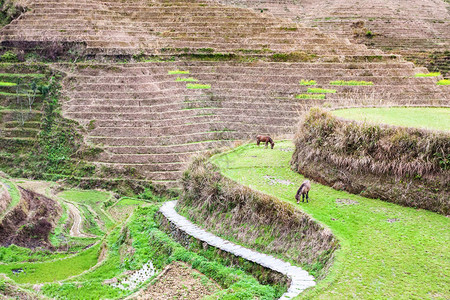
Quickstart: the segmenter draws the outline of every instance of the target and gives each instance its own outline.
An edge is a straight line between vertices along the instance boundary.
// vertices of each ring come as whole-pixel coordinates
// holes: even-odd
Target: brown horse
[[[271,149],[273,149],[274,145],[274,143],[271,137],[267,136],[258,135],[256,138],[257,140],[257,145],[259,146],[261,141],[262,142],[265,143],[265,148],[267,148],[269,142],[271,145]]]
[[[308,195],[311,188],[311,185],[309,180],[305,180],[300,187],[297,192],[295,197],[297,201],[297,205],[299,203],[300,195],[301,193],[302,197],[302,202],[304,202],[305,196],[306,194],[306,201],[308,204]]]

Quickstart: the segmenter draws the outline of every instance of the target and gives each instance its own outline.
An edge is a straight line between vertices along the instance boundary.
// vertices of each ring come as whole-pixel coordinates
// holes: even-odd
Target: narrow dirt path
[[[73,221],[73,224],[70,230],[70,236],[77,237],[92,237],[94,236],[83,233],[81,229],[82,227],[82,220],[80,212],[76,206],[70,202],[65,201],[65,205],[66,203],[68,210],[69,208],[69,214]]]

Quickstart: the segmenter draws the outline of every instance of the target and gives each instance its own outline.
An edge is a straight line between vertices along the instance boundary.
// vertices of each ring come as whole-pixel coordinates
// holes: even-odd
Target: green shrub
[[[18,60],[17,56],[14,52],[10,51],[6,51],[3,55],[0,56],[0,61],[3,62],[8,62],[12,63],[14,62],[18,62]]]

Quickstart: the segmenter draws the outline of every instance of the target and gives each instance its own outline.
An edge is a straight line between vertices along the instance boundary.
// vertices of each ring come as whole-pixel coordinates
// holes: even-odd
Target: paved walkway
[[[304,289],[311,287],[315,285],[314,277],[310,275],[304,270],[299,267],[293,266],[289,263],[265,254],[260,253],[232,243],[214,235],[202,229],[188,220],[184,217],[178,214],[175,210],[176,201],[165,202],[160,209],[161,213],[179,229],[187,234],[212,246],[263,266],[264,267],[286,275],[291,279],[291,284],[288,290],[280,299],[289,299],[294,297],[301,293]]]

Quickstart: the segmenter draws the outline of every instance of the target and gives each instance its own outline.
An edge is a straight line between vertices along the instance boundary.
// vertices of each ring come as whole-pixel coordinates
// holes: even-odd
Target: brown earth
[[[4,277],[4,275],[0,275],[0,300],[13,299],[30,300],[39,299],[43,299],[43,297],[34,294],[24,290],[16,286],[9,281]],[[3,283],[2,279],[6,279]]]
[[[128,299],[151,299],[156,300],[179,299],[189,299],[196,300],[212,294],[221,288],[214,282],[198,271],[193,269],[187,264],[179,262],[174,262],[167,266],[157,278],[155,283],[151,284],[148,288],[142,291],[137,295]]]
[[[450,5],[449,1],[435,0],[344,0],[323,1],[269,0],[218,0],[219,3],[249,8],[265,14],[271,14],[277,17],[287,18],[307,26],[317,28],[330,35],[334,34],[339,38],[346,38],[355,43],[361,43],[371,48],[376,48],[393,53],[401,54],[408,59],[449,76],[450,48]]]
[[[49,240],[49,234],[53,229],[59,218],[62,210],[58,203],[51,199],[20,187],[19,188],[21,199],[18,205],[12,210],[5,215],[0,226],[0,246],[8,246],[12,244],[28,248],[45,247],[51,247]]]

